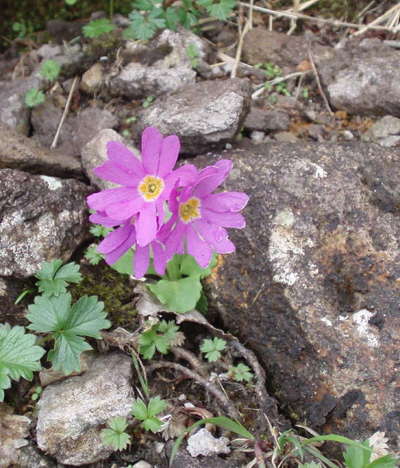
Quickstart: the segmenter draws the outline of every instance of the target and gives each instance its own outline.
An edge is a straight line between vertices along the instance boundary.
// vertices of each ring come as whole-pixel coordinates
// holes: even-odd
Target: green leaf
[[[82,277],[79,271],[80,266],[73,262],[71,262],[63,266],[61,260],[57,259],[50,262],[44,262],[41,266],[41,270],[34,276],[40,280],[36,284],[38,287],[40,292],[47,296],[57,296],[66,291],[66,286],[70,283],[77,283],[81,281]]]
[[[61,69],[61,67],[59,63],[53,60],[49,59],[44,61],[41,66],[40,71],[41,76],[49,81],[53,81],[56,80],[60,73]]]
[[[42,91],[35,88],[31,88],[33,89],[28,90],[25,95],[25,102],[26,106],[32,108],[37,106],[41,104],[45,101],[45,96],[43,92]]]
[[[319,463],[311,462],[310,463],[300,464],[299,464],[298,468],[322,468],[320,464]]]
[[[65,0],[65,3],[70,6],[72,6],[76,4],[78,0]]]
[[[255,438],[245,427],[238,422],[231,419],[223,416],[207,418],[198,421],[188,428],[179,436],[175,442],[171,451],[169,466],[171,467],[174,459],[186,435],[191,432],[196,428],[200,426],[208,423],[216,425],[220,427],[236,434],[246,439],[254,440]]]
[[[132,415],[137,419],[141,421],[144,421],[147,417],[148,416],[147,407],[143,400],[139,399],[136,399],[133,404],[132,407]]]
[[[96,296],[84,296],[71,306],[71,294],[63,293],[58,296],[49,297],[39,296],[35,298],[34,304],[30,305],[27,317],[31,323],[28,328],[40,333],[48,333],[55,342],[54,349],[48,353],[48,359],[52,362],[54,369],[59,370],[66,374],[80,370],[80,364],[79,360],[81,352],[92,348],[82,337],[90,337],[101,339],[100,330],[108,328],[112,325],[106,318],[106,314],[103,310],[104,304],[98,301]]]
[[[194,309],[201,295],[202,287],[199,276],[195,277],[189,277],[180,279],[175,281],[171,281],[163,279],[154,284],[147,285],[150,290],[159,300],[163,304],[169,309],[177,313],[184,313]]]
[[[186,254],[181,255],[180,271],[182,275],[190,276],[194,276],[199,275],[201,279],[208,276],[212,273],[212,269],[216,266],[217,262],[217,258],[215,254],[213,254],[212,259],[209,264],[207,268],[201,268],[197,263],[193,256]]]
[[[86,249],[84,256],[89,262],[92,265],[96,265],[100,263],[100,262],[103,258],[102,254],[98,252],[96,246],[91,246]]]
[[[239,363],[239,364],[235,366],[231,366],[229,369],[229,373],[233,376],[233,379],[240,382],[241,381],[249,382],[252,380],[253,376],[252,372],[248,366],[242,363]]]
[[[127,447],[130,442],[130,436],[125,432],[124,432],[128,425],[125,417],[114,417],[108,421],[108,428],[102,430],[100,434],[103,444],[113,447],[116,450],[123,450]]]
[[[152,0],[135,0],[132,4],[133,9],[148,11],[150,11],[154,8],[154,4]]]
[[[148,416],[151,417],[157,416],[158,414],[162,412],[167,408],[167,404],[165,400],[163,400],[158,396],[155,397],[150,399],[148,406]]]
[[[162,17],[164,13],[160,8],[156,8],[152,7],[152,10],[147,14],[142,14],[134,10],[129,16],[131,21],[131,25],[124,31],[124,35],[128,38],[139,40],[147,40],[153,37],[158,29],[164,28],[166,25],[166,20]]]
[[[155,355],[156,350],[163,354],[167,353],[171,345],[174,341],[179,327],[172,321],[164,321],[164,320],[154,325],[149,331],[142,332],[139,338],[140,352],[145,359],[150,359]]]
[[[111,264],[111,268],[122,274],[126,274],[132,276],[133,274],[133,253],[132,249],[129,249],[119,260],[112,265]]]
[[[151,398],[147,406],[141,399],[137,399],[133,404],[132,409],[132,413],[135,418],[142,421],[141,425],[145,430],[149,430],[153,432],[157,432],[162,426],[162,421],[155,416],[163,411],[167,408],[167,403],[158,396],[155,397]]]
[[[236,4],[235,0],[220,0],[216,3],[213,2],[213,0],[198,0],[198,4],[204,7],[208,11],[209,15],[221,20],[226,20],[231,14]]]
[[[31,334],[26,334],[24,328],[19,326],[15,326],[11,328],[9,324],[4,324],[0,326],[0,401],[4,400],[4,390],[10,387],[11,383],[10,379],[18,381],[21,377],[32,381],[34,371],[39,371],[41,368],[40,359],[46,351],[39,346],[35,345],[36,337]]]
[[[202,344],[199,349],[204,353],[206,358],[209,362],[213,362],[218,360],[221,355],[220,351],[224,350],[226,346],[226,341],[219,338],[215,337],[212,339],[204,339]]]
[[[399,459],[394,458],[392,455],[385,455],[375,460],[369,464],[368,464],[367,468],[395,468],[399,466]]]
[[[111,23],[111,21],[107,18],[96,19],[91,21],[83,27],[83,33],[85,37],[90,38],[95,38],[112,31],[115,29],[115,25]]]
[[[370,461],[371,453],[372,455],[372,450],[369,446],[368,441],[361,443],[369,450],[364,450],[363,448],[354,446],[349,446],[346,450],[343,455],[345,463],[348,468],[366,468]]]
[[[108,233],[112,231],[112,229],[101,225],[93,225],[95,226],[91,226],[90,231],[95,237],[105,237]]]

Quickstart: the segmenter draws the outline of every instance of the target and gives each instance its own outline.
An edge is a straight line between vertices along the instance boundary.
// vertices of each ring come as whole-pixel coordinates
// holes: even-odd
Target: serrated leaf
[[[137,419],[141,421],[144,421],[147,417],[148,416],[147,407],[145,403],[140,399],[136,399],[133,404],[132,407],[132,415]]]
[[[103,258],[102,254],[98,252],[96,247],[95,246],[92,246],[88,247],[84,255],[84,257],[88,260],[91,265],[96,265],[100,263],[100,262]]]
[[[171,281],[163,279],[154,284],[147,285],[150,290],[159,300],[163,304],[169,309],[177,313],[184,313],[194,309],[200,297],[202,288],[200,279],[197,275],[196,277],[189,277],[180,279],[175,281]]]
[[[123,450],[127,447],[130,442],[130,436],[124,432],[128,425],[125,417],[113,417],[108,423],[108,428],[102,430],[100,434],[103,444],[108,445],[112,447],[116,450]]]
[[[220,351],[226,348],[226,341],[216,337],[212,339],[204,339],[202,344],[199,349],[205,354],[206,359],[210,362],[214,362],[219,359],[221,355]]]
[[[0,325],[0,402],[4,397],[4,389],[9,388],[11,384],[10,379],[18,381],[21,377],[32,381],[34,371],[41,370],[40,359],[46,351],[39,346],[35,345],[36,337],[31,334],[26,334],[24,328],[19,326],[15,326],[11,328],[8,324]]]
[[[235,366],[231,366],[229,369],[229,373],[233,376],[234,380],[239,381],[243,381],[248,382],[253,378],[253,374],[248,366],[242,363],[239,363],[239,364]]]
[[[48,59],[43,62],[40,68],[40,74],[41,76],[49,81],[54,81],[59,76],[61,68],[60,64],[54,60],[50,59]]]
[[[31,88],[33,89],[28,90],[25,95],[25,102],[26,106],[32,108],[37,106],[41,104],[45,101],[45,95],[42,91],[35,88]]]
[[[108,422],[109,427],[114,431],[123,433],[122,432],[129,426],[125,417],[118,416],[113,418]]]
[[[96,19],[91,21],[83,27],[83,33],[85,37],[90,38],[95,38],[112,31],[115,29],[115,25],[111,23],[111,21],[107,18]]]
[[[158,418],[152,417],[147,419],[141,424],[144,429],[152,432],[155,433],[160,430],[160,429],[162,426],[162,420],[161,422]]]
[[[104,304],[98,301],[96,296],[84,296],[71,306],[71,295],[65,292],[59,296],[46,297],[40,296],[35,298],[34,304],[30,305],[27,317],[31,323],[27,328],[42,333],[48,333],[55,341],[54,349],[48,353],[48,359],[52,362],[54,369],[59,370],[67,374],[80,369],[80,364],[79,360],[81,352],[92,348],[84,339],[85,336],[101,339],[100,330],[108,328],[112,325],[106,318],[106,314],[103,310]]]
[[[134,11],[128,16],[131,20],[131,24],[126,31],[125,35],[127,35],[134,39],[143,40],[147,40],[153,37],[157,30],[165,27],[166,23],[164,19],[160,17],[162,11],[159,9],[154,9],[147,15],[143,15],[136,11]]]
[[[232,12],[235,5],[235,0],[220,0],[216,3],[213,2],[213,0],[198,0],[199,5],[203,6],[211,16],[221,20],[225,20],[229,17]]]
[[[167,408],[167,404],[165,400],[163,400],[158,396],[151,398],[148,404],[148,417],[152,417],[156,416]]]
[[[105,237],[108,233],[112,231],[112,229],[101,225],[93,225],[95,226],[91,226],[90,231],[95,237]]]
[[[172,322],[162,321],[154,325],[150,330],[142,332],[139,338],[140,352],[145,359],[151,359],[154,355],[156,350],[163,354],[167,353],[171,345],[174,341],[176,337],[176,333],[179,328]]]
[[[39,271],[35,276],[38,280],[36,283],[40,292],[47,296],[59,295],[62,293],[66,292],[67,283],[77,283],[81,281],[82,277],[79,271],[80,266],[73,262],[71,262],[62,266],[62,261],[58,259],[48,262],[43,262]]]

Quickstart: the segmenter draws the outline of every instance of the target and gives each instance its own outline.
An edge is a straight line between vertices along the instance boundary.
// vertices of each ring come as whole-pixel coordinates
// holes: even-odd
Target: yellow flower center
[[[157,199],[164,189],[165,185],[164,181],[160,178],[155,176],[148,175],[143,178],[138,187],[139,192],[145,201],[153,201]]]
[[[181,219],[184,223],[188,223],[196,219],[201,218],[200,209],[200,200],[194,197],[183,203],[181,203],[179,207],[179,214]]]

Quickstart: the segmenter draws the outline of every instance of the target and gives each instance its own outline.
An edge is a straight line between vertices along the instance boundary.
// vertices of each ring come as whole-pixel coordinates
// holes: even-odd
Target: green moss
[[[83,280],[78,284],[74,285],[69,288],[75,302],[82,295],[97,295],[100,300],[104,302],[108,316],[114,327],[121,326],[129,330],[133,330],[137,328],[137,312],[133,303],[133,287],[127,275],[122,275],[116,272],[103,262],[96,266],[86,265],[81,265],[81,272],[83,276]]]

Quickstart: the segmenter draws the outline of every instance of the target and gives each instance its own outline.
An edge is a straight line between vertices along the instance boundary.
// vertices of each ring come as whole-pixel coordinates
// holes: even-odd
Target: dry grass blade
[[[400,3],[399,3],[388,10],[383,14],[367,25],[362,27],[361,29],[354,34],[354,36],[360,35],[370,29],[375,29],[381,24],[386,22],[386,26],[382,27],[395,33],[399,29],[400,7]]]
[[[338,20],[332,19],[327,19],[319,17],[315,17],[287,10],[274,10],[254,5],[253,7],[254,11],[258,11],[267,14],[271,16],[288,18],[291,19],[300,19],[309,21],[317,23],[328,24],[339,27],[344,27],[353,28],[359,30],[364,29],[366,26],[355,23],[346,22]],[[391,29],[386,26],[382,26],[373,24],[368,25],[368,29],[390,31]],[[243,2],[239,2],[239,4],[245,7],[250,8],[250,4]]]

